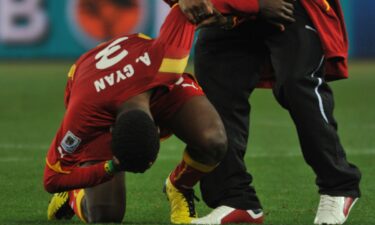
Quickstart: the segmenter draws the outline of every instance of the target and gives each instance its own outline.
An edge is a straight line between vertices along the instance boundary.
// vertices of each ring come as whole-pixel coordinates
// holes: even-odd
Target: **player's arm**
[[[260,2],[264,0],[238,0],[234,1],[228,0],[211,0],[215,8],[219,10],[221,13],[226,14],[240,13],[243,14],[249,14],[253,15],[259,13],[260,9]],[[189,0],[184,0],[187,1]]]
[[[103,183],[108,181],[112,179],[114,174],[120,172],[118,163],[114,160],[108,160],[110,161],[101,162],[91,165],[83,167],[75,167],[67,171],[61,169],[59,163],[55,165],[50,165],[47,160],[44,182],[44,186],[47,191],[51,193],[54,193],[76,189],[92,187]]]
[[[191,21],[197,25],[208,17],[211,16],[215,7],[221,14],[234,14],[238,16],[244,17],[255,16],[260,16],[271,23],[276,25],[282,29],[284,28],[283,23],[288,22],[296,22],[293,16],[294,12],[294,7],[293,2],[296,0],[237,0],[235,1],[229,0],[164,0],[171,5],[177,2],[180,4],[181,9],[187,17]]]
[[[168,47],[172,47],[179,51],[185,52],[182,55],[188,55],[192,46],[194,39],[194,35],[196,26],[188,21],[188,20],[184,14],[181,10],[179,5],[177,4],[172,7],[163,24],[160,30],[159,36],[155,40],[155,45],[162,44]]]
[[[182,10],[190,22],[194,24],[197,24],[201,22],[209,15],[213,15],[213,6],[210,0],[190,0],[186,1],[172,0],[163,0],[172,7],[174,4],[179,3]]]
[[[160,30],[160,35],[156,38],[154,43],[157,45],[162,44],[166,46],[170,49],[167,55],[173,55],[178,58],[182,56],[188,56],[194,40],[195,31],[197,27],[188,20],[184,12],[182,12],[180,4],[174,4],[171,9],[164,22]],[[213,8],[211,16],[207,17],[204,21],[206,25],[211,24],[224,25],[225,23],[224,18],[217,10]]]
[[[161,73],[172,73],[181,74],[184,72],[187,65],[190,53],[193,43],[196,26],[189,22],[187,18],[181,10],[178,4],[177,4],[172,7],[163,24],[160,30],[159,36],[155,39],[153,45],[158,49],[162,49],[162,52],[159,53],[162,58],[162,62],[160,66],[158,71]]]

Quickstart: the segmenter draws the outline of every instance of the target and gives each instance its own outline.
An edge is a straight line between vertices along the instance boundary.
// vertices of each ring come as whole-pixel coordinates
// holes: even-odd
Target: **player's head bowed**
[[[141,110],[132,110],[120,115],[117,119],[112,132],[112,150],[113,154],[120,162],[120,170],[138,173],[142,173],[149,169],[155,160],[156,160],[160,145],[158,129],[149,115]]]

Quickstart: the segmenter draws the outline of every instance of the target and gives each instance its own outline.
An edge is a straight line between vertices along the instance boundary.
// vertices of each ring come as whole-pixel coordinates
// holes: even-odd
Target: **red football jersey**
[[[194,38],[195,26],[189,23],[177,5],[171,10],[162,27],[158,38],[154,40],[142,34],[136,34],[118,37],[95,48],[80,57],[69,73],[69,78],[66,90],[65,98],[66,112],[62,123],[48,153],[47,162],[48,166],[56,171],[62,170],[60,166],[72,166],[82,161],[101,160],[92,152],[103,146],[109,146],[111,139],[110,129],[114,123],[119,106],[128,99],[153,88],[160,86],[171,88],[181,77],[187,64],[190,50]],[[102,160],[106,160],[109,156],[105,155]]]

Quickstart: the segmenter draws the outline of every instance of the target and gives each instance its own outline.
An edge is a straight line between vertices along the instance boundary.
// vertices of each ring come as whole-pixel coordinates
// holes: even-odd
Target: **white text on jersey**
[[[127,64],[122,70],[116,70],[118,71],[112,73],[109,75],[105,76],[102,78],[98,80],[94,81],[94,85],[98,93],[103,90],[105,90],[107,86],[112,86],[128,78],[131,78],[134,74],[135,73],[134,68],[131,64]]]

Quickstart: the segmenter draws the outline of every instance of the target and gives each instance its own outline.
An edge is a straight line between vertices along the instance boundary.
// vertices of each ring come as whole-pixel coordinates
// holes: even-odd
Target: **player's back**
[[[62,124],[55,139],[52,144],[52,149],[55,149],[50,154],[49,159],[52,164],[55,163],[58,157],[64,158],[65,165],[70,165],[83,159],[89,159],[94,152],[96,144],[103,145],[108,143],[110,139],[110,132],[111,127],[114,123],[119,106],[129,98],[139,94],[155,87],[172,85],[178,80],[178,76],[157,76],[163,57],[164,48],[163,45],[155,45],[153,40],[141,34],[135,34],[133,35],[118,37],[95,48],[86,53],[79,58],[70,73],[65,96],[66,110]],[[69,143],[64,143],[68,140],[77,140],[73,143],[78,143],[76,148],[68,148]],[[76,151],[83,154],[70,154]]]
[[[188,53],[185,48],[181,48],[169,44],[160,39],[154,40],[142,34],[134,34],[132,35],[121,36],[100,45],[81,56],[77,61],[72,72],[70,74],[66,92],[65,102],[67,110],[64,119],[64,123],[76,123],[78,120],[83,126],[82,133],[94,132],[101,129],[105,129],[109,127],[113,124],[118,108],[128,99],[151,89],[162,86],[169,88],[173,86],[179,79],[185,68],[188,57]],[[171,52],[178,57],[184,57],[181,59],[169,58]],[[194,30],[188,34],[193,35]]]
[[[70,101],[75,99],[89,103],[100,104],[113,104],[113,101],[124,101],[138,92],[145,89],[150,84],[154,82],[156,74],[160,66],[162,59],[162,49],[153,45],[153,40],[141,34],[133,34],[135,35],[121,36],[110,41],[104,43],[84,54],[77,60],[70,90],[71,94]]]
[[[174,7],[166,19],[161,29],[159,37],[154,40],[142,34],[136,34],[125,36],[121,36],[96,47],[80,57],[76,64],[68,85],[66,102],[69,110],[70,106],[74,105],[74,107],[85,105],[89,108],[99,111],[103,109],[116,111],[119,105],[129,98],[158,86],[172,86],[180,77],[185,69],[194,37],[195,26],[189,23],[179,7]]]
[[[186,66],[194,36],[195,26],[189,23],[179,8],[175,7],[171,11],[166,20],[157,39],[153,40],[141,34],[121,36],[96,47],[80,57],[70,71],[65,97],[66,111],[62,124],[51,146],[49,154],[49,162],[53,164],[57,162],[58,158],[64,158],[65,163],[73,164],[83,159],[88,160],[98,141],[109,144],[111,136],[109,131],[114,122],[119,106],[129,98],[156,87],[163,86],[171,88],[180,78]],[[75,151],[84,152],[84,154],[70,154]],[[64,148],[65,144],[69,148]]]

